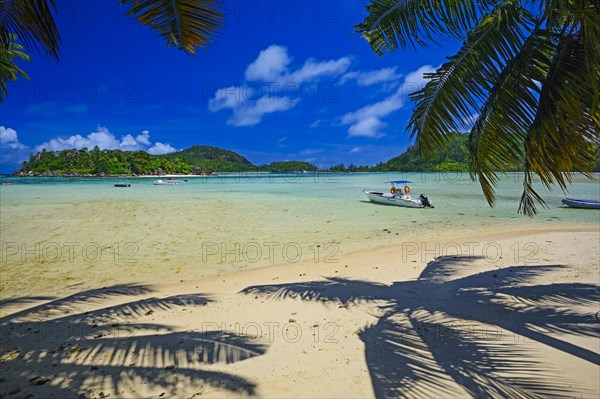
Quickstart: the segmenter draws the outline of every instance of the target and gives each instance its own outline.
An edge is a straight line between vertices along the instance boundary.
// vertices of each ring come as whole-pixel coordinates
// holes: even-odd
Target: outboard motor
[[[423,194],[422,193],[419,197],[419,199],[425,208],[426,207],[434,208],[434,207],[429,201],[427,196]]]

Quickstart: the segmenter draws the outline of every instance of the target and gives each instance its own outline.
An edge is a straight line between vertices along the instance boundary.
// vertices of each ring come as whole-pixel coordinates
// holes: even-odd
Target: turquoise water
[[[14,185],[0,187],[0,207],[2,251],[2,273],[11,277],[8,283],[3,279],[2,291],[24,290],[32,279],[49,290],[71,284],[75,286],[145,281],[154,282],[198,278],[232,271],[288,262],[335,259],[339,254],[399,244],[408,240],[444,240],[513,231],[552,231],[600,228],[600,211],[563,208],[560,200],[564,197],[600,199],[599,182],[575,175],[569,194],[539,188],[549,207],[533,218],[517,214],[522,185],[520,173],[504,177],[498,187],[496,205],[491,209],[485,201],[478,184],[471,182],[467,174],[396,174],[324,174],[240,175],[189,178],[187,183],[171,186],[153,186],[154,178],[98,179],[31,178],[2,178]],[[394,179],[411,179],[412,195],[427,194],[435,209],[410,209],[369,203],[361,190],[389,190],[389,185],[383,182]],[[123,181],[131,183],[131,188],[114,188],[113,183]]]

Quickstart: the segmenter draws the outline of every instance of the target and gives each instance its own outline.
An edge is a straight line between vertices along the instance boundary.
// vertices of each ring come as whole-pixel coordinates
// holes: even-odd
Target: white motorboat
[[[180,184],[181,182],[171,179],[159,179],[154,182],[154,185],[173,185]]]
[[[371,202],[388,205],[392,205],[413,208],[435,208],[424,193],[415,198],[410,195],[411,190],[408,185],[411,181],[401,180],[385,182],[391,184],[392,186],[389,193],[373,191],[364,191]],[[399,188],[395,186],[399,184]]]

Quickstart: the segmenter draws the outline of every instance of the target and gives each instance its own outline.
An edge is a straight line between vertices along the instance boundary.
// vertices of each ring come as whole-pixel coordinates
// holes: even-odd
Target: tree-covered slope
[[[307,162],[299,161],[285,161],[283,162],[272,162],[268,164],[262,165],[258,167],[258,171],[271,172],[280,172],[278,173],[287,172],[317,171],[317,168],[315,166]]]
[[[79,150],[74,149],[58,151],[48,151],[44,150],[30,157],[15,174],[22,175],[66,175],[79,176],[94,175],[98,176],[109,175],[134,175],[177,174],[201,174],[217,172],[233,172],[256,171],[274,172],[315,171],[316,167],[306,162],[296,161],[275,162],[259,166],[254,165],[248,160],[235,152],[209,146],[201,146],[197,145],[181,151],[160,155],[152,155],[142,151],[101,150],[97,147],[90,151],[86,148]]]
[[[381,172],[398,171],[417,172],[438,171],[468,171],[468,153],[466,147],[467,135],[456,133],[451,135],[449,142],[445,148],[440,148],[436,155],[427,158],[423,158],[419,150],[418,145],[409,146],[406,152],[385,162],[377,165],[370,170]]]
[[[252,170],[255,166],[244,157],[232,151],[221,149],[216,147],[196,145],[181,151],[160,155],[159,158],[164,159],[175,160],[179,159],[193,168],[211,172],[218,171],[222,171],[226,172]]]

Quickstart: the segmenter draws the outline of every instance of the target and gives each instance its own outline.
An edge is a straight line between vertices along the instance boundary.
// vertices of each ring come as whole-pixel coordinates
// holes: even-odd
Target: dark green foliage
[[[96,147],[90,151],[86,149],[78,150],[48,151],[44,150],[36,155],[31,155],[29,161],[25,162],[19,171],[36,173],[51,172],[58,174],[93,175],[103,174],[114,175],[128,175],[132,174],[143,175],[163,173],[170,174],[188,174],[192,173],[199,174],[225,170],[236,170],[238,163],[233,161],[228,161],[218,156],[204,159],[199,155],[191,162],[186,162],[185,157],[190,159],[189,153],[183,151],[165,155],[152,155],[142,151],[101,150]],[[246,162],[238,162],[245,165],[249,162],[237,154],[215,148],[212,154],[229,153]]]
[[[284,162],[273,162],[268,164],[262,165],[257,168],[258,171],[279,173],[288,172],[316,171],[317,169],[315,166],[307,162],[297,161],[286,161]]]
[[[352,163],[350,163],[347,168],[343,163],[333,166],[328,169],[333,172],[367,172],[373,170],[370,167],[362,165],[355,165]]]
[[[34,174],[51,173],[62,175],[152,175],[161,173],[168,174],[202,174],[216,172],[239,172],[254,171],[277,172],[316,171],[316,167],[306,162],[295,161],[275,162],[259,166],[254,165],[248,160],[237,153],[210,146],[194,146],[178,152],[160,155],[152,155],[142,151],[100,150],[97,146],[90,151],[86,148],[79,150],[48,151],[44,150],[37,154],[31,155],[29,160],[25,162],[19,172],[27,173],[31,170]]]
[[[245,158],[234,152],[210,146],[204,146],[196,145],[181,151],[157,156],[163,160],[169,160],[174,163],[177,160],[186,164],[191,168],[207,172],[212,172],[219,171],[223,172],[246,171],[254,170],[255,168],[253,164]],[[181,172],[172,172],[175,173],[183,173]]]
[[[422,157],[417,143],[409,147],[406,152],[372,168],[372,171],[383,172],[399,171],[414,172],[446,171],[459,172],[464,172],[468,171],[468,151],[466,147],[467,136],[459,133],[449,134],[449,140],[442,148],[433,155],[426,157]]]

